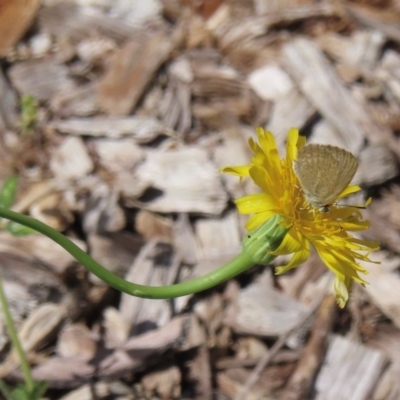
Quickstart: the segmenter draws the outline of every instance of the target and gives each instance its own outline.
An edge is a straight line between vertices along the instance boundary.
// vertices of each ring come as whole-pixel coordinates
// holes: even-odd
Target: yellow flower
[[[287,265],[276,268],[276,274],[280,275],[304,262],[310,256],[310,244],[314,247],[325,264],[336,276],[334,287],[338,304],[342,309],[348,300],[349,292],[354,281],[363,285],[367,283],[360,277],[359,273],[367,274],[366,270],[357,263],[358,260],[372,262],[369,258],[369,253],[378,248],[378,243],[355,238],[348,232],[361,231],[369,228],[369,222],[363,219],[360,211],[356,207],[331,205],[327,214],[313,207],[307,202],[297,177],[293,170],[293,162],[297,157],[298,150],[305,145],[306,139],[298,134],[298,130],[293,128],[289,131],[286,150],[286,158],[280,159],[274,136],[260,127],[257,131],[259,144],[250,138],[249,143],[254,155],[249,165],[223,167],[221,171],[241,177],[250,177],[263,192],[238,198],[235,202],[241,214],[252,214],[246,225],[247,230],[252,230],[258,227],[274,215],[278,215],[282,217],[285,228],[289,229],[278,249],[271,254],[276,255],[294,254]],[[349,185],[338,198],[341,198],[361,190],[358,186]]]

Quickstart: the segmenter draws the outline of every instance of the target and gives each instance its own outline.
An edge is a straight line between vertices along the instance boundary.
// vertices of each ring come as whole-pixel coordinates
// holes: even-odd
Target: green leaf
[[[37,231],[13,221],[10,221],[6,226],[6,230],[10,233],[15,236],[26,236],[32,234],[37,233]]]
[[[39,382],[35,382],[35,386],[32,391],[31,394],[30,399],[33,400],[40,400],[44,395],[47,389],[48,383],[47,381],[37,381]]]
[[[6,208],[9,209],[12,205],[14,202],[16,195],[18,184],[18,177],[16,176],[9,176],[5,181],[2,186],[0,190],[0,207]]]
[[[0,390],[3,396],[8,400],[12,399],[12,395],[11,390],[6,383],[2,380],[0,380]]]
[[[21,384],[16,387],[16,388],[12,390],[11,395],[11,399],[14,400],[34,400],[32,399],[31,399],[28,391],[24,384]]]

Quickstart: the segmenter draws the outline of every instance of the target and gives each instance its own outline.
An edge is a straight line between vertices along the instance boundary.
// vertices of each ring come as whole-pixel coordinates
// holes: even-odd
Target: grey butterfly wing
[[[298,157],[293,166],[295,172],[299,180],[306,197],[310,203],[319,207],[329,205],[333,202],[348,185],[354,177],[358,166],[358,162],[355,156],[349,152],[336,146],[312,144],[302,148],[298,153]]]

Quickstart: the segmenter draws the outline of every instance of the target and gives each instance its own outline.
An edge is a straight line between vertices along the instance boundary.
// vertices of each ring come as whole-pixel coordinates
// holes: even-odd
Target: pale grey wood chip
[[[178,217],[173,226],[173,236],[174,246],[177,250],[182,258],[182,262],[187,264],[192,265],[197,261],[196,246],[196,241],[192,226],[189,219],[187,214],[181,213],[178,216]]]
[[[74,388],[79,386],[83,383],[88,382],[94,375],[97,367],[91,363],[92,356],[88,356],[78,355],[80,356],[68,357],[52,357],[47,361],[31,369],[34,381],[46,380],[51,388]]]
[[[108,70],[104,76],[99,82],[98,87],[98,103],[101,109],[106,113],[110,115],[127,115],[133,110],[143,93],[146,87],[161,64],[166,61],[173,48],[173,42],[168,32],[161,32],[147,35],[140,35],[135,39],[127,43],[118,51],[113,56]]]
[[[95,360],[92,356],[54,357],[41,364],[32,368],[33,380],[45,380],[49,382],[49,387],[58,388],[73,388],[91,380],[95,377],[102,378],[110,378],[126,376],[131,374],[136,371],[141,370],[146,366],[157,361],[157,357],[164,353],[167,350],[179,345],[190,327],[190,319],[185,316],[180,316],[172,319],[167,325],[163,327],[138,336],[133,337],[126,342],[122,350],[117,350],[104,357],[105,353],[99,353]],[[16,376],[21,377],[17,372]]]
[[[151,212],[147,210],[140,210],[136,217],[135,222],[135,229],[146,241],[157,238],[164,240],[167,243],[172,241],[172,236],[173,222],[170,218],[166,218],[160,215]]]
[[[188,369],[188,377],[190,381],[194,382],[195,389],[195,393],[192,400],[212,400],[214,391],[212,386],[212,382],[213,376],[211,369],[211,361],[208,347],[204,345],[198,349],[194,358],[186,362],[185,364]]]
[[[93,176],[79,182],[82,188],[84,187],[90,193],[85,200],[85,205],[83,213],[83,228],[86,233],[99,233],[116,232],[122,230],[126,223],[125,213],[119,203],[119,196],[116,190],[111,188],[108,184],[96,176]]]
[[[267,269],[258,280],[239,292],[239,293],[227,310],[226,322],[235,332],[260,336],[279,336],[290,330],[302,320],[308,311],[308,307],[291,298],[285,294],[274,289],[272,281],[271,272]]]
[[[391,50],[386,50],[379,67],[376,72],[376,77],[380,82],[383,87],[383,92],[385,96],[386,100],[392,108],[398,112],[400,107],[400,57],[398,53]]]
[[[125,277],[126,280],[138,284],[156,286],[169,285],[173,283],[176,277],[180,263],[176,255],[173,254],[171,248],[168,244],[164,244],[155,239],[153,239],[146,244],[138,255]],[[163,326],[168,323],[172,315],[172,311],[168,300],[161,300],[157,301],[135,297],[122,293],[120,305],[120,311],[125,321],[130,324],[133,330],[139,332],[143,332],[154,326]]]
[[[301,91],[314,106],[337,130],[346,144],[346,148],[355,154],[359,153],[363,144],[365,135],[374,143],[380,143],[391,140],[389,131],[383,127],[378,127],[364,108],[351,94],[338,77],[328,60],[314,43],[303,37],[292,41],[283,47],[283,62],[286,69],[298,85]]]
[[[51,337],[67,317],[68,315],[68,308],[66,303],[55,304],[53,303],[46,303],[39,306],[23,323],[19,329],[18,335],[24,350],[28,352],[38,350],[39,346],[45,344],[45,341],[50,339]]]
[[[192,91],[194,96],[205,97],[215,96],[222,97],[239,96],[249,87],[242,79],[238,71],[227,65],[219,66],[212,64],[205,65],[192,63],[194,78],[192,84]]]
[[[152,358],[157,364],[158,360],[155,356],[163,354],[166,350],[179,347],[179,345],[184,339],[190,327],[190,319],[186,316],[179,316],[174,318],[162,328],[156,329],[140,335],[132,337],[125,343],[122,350],[118,350],[100,362],[100,376],[114,376],[118,374],[129,374],[136,370],[140,370],[144,368],[145,363],[150,363],[147,358]]]
[[[186,83],[173,76],[170,79],[170,84],[165,93],[161,106],[163,111],[160,115],[163,121],[164,126],[169,129],[175,129],[181,136],[185,134],[189,131],[192,122],[191,97],[191,87]]]
[[[67,316],[67,309],[66,304],[45,303],[38,306],[22,323],[18,330],[18,335],[21,345],[28,357],[33,357],[34,353],[41,347],[49,343],[55,337],[56,332]],[[19,366],[20,360],[15,348],[12,348],[11,351],[0,365],[0,377],[3,378],[7,376]],[[11,307],[11,312],[15,311]],[[3,322],[1,317],[1,319],[1,325]]]
[[[97,344],[94,336],[87,326],[81,323],[73,323],[65,326],[61,332],[58,338],[56,349],[57,354],[62,357],[87,356],[94,356],[97,349]]]
[[[161,397],[161,399],[176,399],[181,398],[181,380],[182,378],[181,373],[177,366],[173,365],[168,367],[151,372],[147,373],[142,379],[142,383],[146,392],[148,396],[157,395]]]
[[[111,118],[113,117],[82,118],[54,121],[49,124],[49,127],[71,135],[116,138],[120,138],[124,136],[130,136],[140,143],[146,143],[151,141],[161,134],[170,134],[171,132],[164,128],[160,122],[153,118],[147,117],[133,116],[135,117]]]
[[[199,219],[195,224],[195,231],[197,242],[197,259],[205,264],[210,261],[217,259],[222,263],[232,258],[241,251],[241,239],[239,222],[236,210],[235,211],[227,213],[221,218],[215,218]],[[201,274],[202,274],[207,271],[202,271]]]
[[[62,93],[58,93],[50,100],[50,107],[53,112],[56,113],[57,117],[65,118],[72,117],[86,117],[95,114],[98,110],[98,106],[96,103],[96,89],[94,84],[87,84],[79,87],[75,87],[68,91],[63,91]]]
[[[149,0],[145,2],[138,0],[118,0],[111,3],[111,7],[109,12],[117,17],[122,19],[128,23],[133,26],[141,26],[147,22],[154,19],[161,14],[162,8],[162,2],[159,0]]]
[[[390,359],[391,363],[376,386],[374,393],[371,399],[376,400],[395,400],[399,398],[400,394],[400,383],[398,378],[400,373],[400,354],[399,329],[391,325],[387,325],[387,324],[380,327],[380,328],[372,338],[367,342],[368,346],[382,352]]]
[[[137,207],[139,202],[135,201],[146,192],[145,191],[151,187],[151,183],[152,182],[140,179],[131,172],[129,171],[120,171],[117,175],[113,184],[116,191],[121,194],[124,199],[124,205],[127,207]]]
[[[122,232],[111,232],[100,234],[93,233],[89,234],[87,239],[90,250],[90,253],[92,257],[110,271],[120,276],[124,276],[132,264],[135,257],[139,252],[144,243],[143,238],[124,231]],[[103,281],[92,273],[90,273],[89,278],[92,283],[104,285]]]
[[[383,353],[364,346],[360,344],[339,336],[332,335],[325,361],[317,378],[316,385],[316,400],[365,400],[370,399],[370,395],[388,362],[388,360]]]
[[[144,158],[145,154],[142,148],[137,145],[135,139],[131,138],[116,139],[100,138],[98,139],[90,140],[89,143],[93,145],[96,152],[99,157],[99,161],[102,166],[111,172],[119,173],[121,171],[125,171],[133,173],[134,167]]]
[[[120,42],[132,37],[138,29],[120,19],[111,17],[110,15],[92,7],[82,7],[76,4],[63,2],[57,2],[52,4],[48,4],[41,8],[38,14],[39,25],[44,31],[48,32],[57,37],[71,38],[75,42],[86,39],[96,32],[112,39]]]
[[[0,232],[0,253],[8,253],[28,259],[33,258],[41,262],[56,273],[61,273],[63,272],[76,261],[74,257],[52,240],[43,235],[33,235],[16,237],[11,235],[7,232]],[[70,238],[74,243],[82,249],[86,251],[86,244],[82,241]]]
[[[106,348],[113,349],[122,347],[128,339],[131,325],[128,321],[126,321],[120,311],[112,307],[108,307],[103,313],[104,319],[103,323],[104,329],[104,341]]]
[[[153,187],[161,191],[160,196],[145,203],[144,207],[150,210],[160,212],[195,212],[217,215],[221,213],[226,206],[227,196],[218,177],[216,168],[209,159],[206,151],[196,148],[187,148],[163,152],[157,151],[148,151],[145,162],[137,170],[137,177],[141,180],[152,183]]]
[[[288,22],[292,22],[307,18],[338,15],[338,9],[335,5],[328,2],[314,3],[306,1],[302,2],[298,0],[275,1],[265,0],[255,0],[255,9],[257,14],[266,16],[271,22],[269,23],[274,24]]]
[[[10,252],[3,252],[4,247],[0,253],[0,271],[3,281],[4,291],[9,303],[10,311],[13,317],[14,322],[18,329],[25,317],[31,313],[39,305],[44,302],[53,301],[59,301],[66,292],[66,288],[58,277],[52,272],[44,267],[40,262],[32,261],[32,254],[28,254],[26,258],[16,255],[18,249],[21,245],[17,237],[13,237],[7,232],[2,232],[2,234],[14,239],[14,249],[9,248]],[[8,337],[4,323],[4,314],[0,312],[0,350],[8,341]],[[43,248],[41,252],[46,252]],[[6,374],[10,371],[6,370]],[[3,238],[7,241],[6,237]]]
[[[18,103],[17,97],[14,91],[9,84],[6,79],[1,70],[0,72],[0,91],[1,95],[0,102],[0,132],[4,133],[5,130],[12,129],[16,126],[18,119],[18,115],[17,111]]]
[[[366,7],[361,5],[346,3],[344,6],[350,16],[357,21],[371,29],[377,30],[383,33],[386,37],[395,41],[400,41],[400,33],[398,13],[386,10],[381,10],[380,8]]]
[[[78,137],[66,137],[55,151],[52,153],[50,163],[50,168],[56,180],[63,181],[74,180],[85,177],[87,175],[93,170],[94,166],[86,148],[84,141]]]
[[[14,87],[16,87],[21,94],[31,95],[35,97],[36,99],[45,101],[53,98],[58,93],[74,89],[75,85],[73,81],[68,75],[68,70],[66,66],[58,63],[50,57],[49,59],[45,59],[16,63],[12,65],[9,71],[9,76]]]
[[[359,170],[360,174],[359,178],[361,182],[369,186],[381,184],[397,176],[399,171],[398,163],[393,153],[385,146],[375,145],[371,145],[362,150],[359,157]]]
[[[296,88],[295,88],[274,102],[269,120],[266,126],[267,130],[271,131],[276,138],[279,150],[283,152],[288,132],[291,127],[294,127],[299,129],[303,128],[306,124],[316,113],[316,109],[308,99]]]
[[[247,80],[250,86],[262,100],[276,100],[286,95],[293,90],[294,86],[292,81],[288,75],[278,65],[269,64],[251,72],[248,77]]]
[[[101,61],[108,58],[117,48],[117,45],[114,40],[106,37],[89,37],[79,42],[76,48],[77,54],[82,61],[95,65],[98,64],[102,65]]]
[[[336,146],[342,148],[346,147],[346,143],[344,141],[342,137],[334,126],[329,122],[325,119],[322,119],[316,123],[309,139],[306,144],[313,143]]]
[[[58,399],[60,400],[93,400],[93,396],[97,399],[107,398],[110,394],[109,382],[95,382],[97,383],[92,383],[84,385],[77,389],[71,391],[67,394]]]
[[[382,252],[376,252],[370,257],[375,261],[380,261],[382,264],[371,264],[363,262],[359,263],[368,270],[368,274],[365,278],[369,283],[364,290],[366,291],[371,298],[373,302],[393,323],[396,327],[400,328],[400,305],[398,301],[398,294],[400,291],[400,278],[397,273],[393,271],[393,267],[398,265],[398,259],[393,259],[394,263]]]
[[[30,216],[46,224],[56,230],[63,231],[69,227],[74,220],[74,216],[64,200],[61,193],[53,193],[42,197],[32,204],[29,209]]]
[[[384,35],[376,30],[370,31],[355,31],[350,37],[337,34],[333,32],[329,32],[316,38],[318,45],[333,58],[338,61],[340,65],[352,66],[357,69],[358,74],[363,73],[370,74],[374,72],[381,55],[382,47],[385,41]]]

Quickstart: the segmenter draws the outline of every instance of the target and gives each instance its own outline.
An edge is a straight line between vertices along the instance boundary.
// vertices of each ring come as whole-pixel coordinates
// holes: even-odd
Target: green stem
[[[17,353],[19,358],[22,371],[24,375],[26,386],[30,394],[34,388],[34,381],[31,372],[30,367],[26,358],[25,353],[19,340],[16,329],[11,316],[7,299],[5,295],[1,275],[0,276],[0,302],[4,314],[5,322],[11,341]]]
[[[45,235],[57,243],[67,251],[90,271],[106,283],[111,286],[120,291],[137,297],[157,299],[162,299],[178,297],[199,292],[208,289],[233,277],[246,270],[254,264],[253,258],[243,252],[223,266],[216,270],[204,276],[189,281],[168,286],[156,287],[135,284],[127,281],[109,271],[98,263],[61,233],[55,230],[39,221],[27,216],[0,207],[0,217],[8,219],[33,229]],[[271,262],[275,257],[269,256]]]

